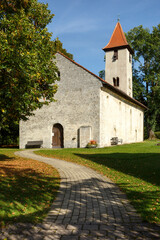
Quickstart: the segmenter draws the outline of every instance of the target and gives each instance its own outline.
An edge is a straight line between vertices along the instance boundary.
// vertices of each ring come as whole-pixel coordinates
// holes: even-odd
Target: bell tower
[[[132,67],[132,57],[133,51],[129,45],[127,41],[123,31],[120,23],[118,21],[109,42],[103,49],[105,51],[106,55],[105,54],[106,59],[105,72],[105,81],[109,83],[115,87],[121,90],[131,97],[132,97]]]

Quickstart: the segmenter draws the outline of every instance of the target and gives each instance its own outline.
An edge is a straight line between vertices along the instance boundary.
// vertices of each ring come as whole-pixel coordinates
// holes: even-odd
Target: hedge
[[[160,139],[160,130],[159,132],[155,132],[155,134],[156,138]]]

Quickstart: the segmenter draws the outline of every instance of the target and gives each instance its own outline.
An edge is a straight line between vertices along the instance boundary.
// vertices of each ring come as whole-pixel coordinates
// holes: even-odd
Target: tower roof
[[[110,40],[108,44],[103,48],[104,51],[108,51],[112,50],[116,48],[128,48],[128,49],[132,54],[133,52],[133,51],[127,41],[124,33],[120,23],[118,21],[114,30]]]

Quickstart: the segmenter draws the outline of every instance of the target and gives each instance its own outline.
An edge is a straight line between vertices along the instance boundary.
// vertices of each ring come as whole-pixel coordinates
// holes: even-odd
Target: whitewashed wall
[[[105,76],[105,80],[112,85],[113,85],[113,78],[115,78],[119,77],[119,87],[116,87],[120,89],[128,95],[132,97],[132,60],[130,63],[129,58],[129,56],[130,54],[127,48],[123,49],[118,49],[118,59],[114,61],[113,60],[114,51],[107,51],[106,53],[106,57]],[[130,81],[130,85],[129,83]]]
[[[113,137],[117,137],[123,140],[123,143],[126,143],[139,142],[143,141],[143,125],[144,113],[142,109],[136,105],[131,103],[130,102],[105,88],[104,87],[100,94],[101,101],[100,102],[100,120],[101,118],[100,127],[100,147],[109,146],[111,143],[111,138]]]

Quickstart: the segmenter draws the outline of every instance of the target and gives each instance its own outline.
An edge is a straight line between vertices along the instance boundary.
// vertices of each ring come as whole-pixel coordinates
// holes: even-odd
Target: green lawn
[[[124,145],[105,148],[97,149],[70,149],[48,150],[40,150],[35,153],[37,153],[46,156],[55,157],[61,159],[78,163],[92,168],[105,175],[114,181],[127,195],[131,202],[135,207],[145,221],[156,223],[160,223],[160,146],[156,146],[156,141],[146,141],[142,143]]]
[[[0,149],[0,228],[10,223],[21,222],[27,222],[34,223],[41,222],[46,215],[52,202],[56,195],[57,190],[59,186],[60,181],[58,172],[52,167],[44,163],[33,160],[20,158],[13,155],[16,150],[10,149]]]

